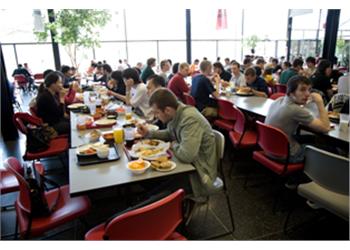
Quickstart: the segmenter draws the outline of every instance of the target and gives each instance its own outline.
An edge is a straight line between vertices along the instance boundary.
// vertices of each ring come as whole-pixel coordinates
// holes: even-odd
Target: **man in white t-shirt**
[[[238,62],[234,61],[232,61],[231,64],[231,68],[232,76],[230,82],[232,82],[235,88],[236,87],[245,87],[246,85],[244,74],[240,72],[240,64]]]

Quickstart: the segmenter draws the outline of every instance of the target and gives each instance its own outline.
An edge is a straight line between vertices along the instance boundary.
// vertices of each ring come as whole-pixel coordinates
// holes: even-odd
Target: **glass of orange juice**
[[[119,127],[117,128],[115,128],[113,132],[113,134],[114,140],[116,144],[120,144],[123,143],[124,139],[124,135],[123,128]]]

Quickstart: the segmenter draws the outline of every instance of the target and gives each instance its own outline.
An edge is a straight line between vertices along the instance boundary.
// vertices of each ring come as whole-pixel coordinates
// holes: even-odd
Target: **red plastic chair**
[[[218,113],[219,119],[217,119],[214,121],[214,125],[219,128],[229,131],[233,130],[235,123],[236,117],[236,113],[232,103],[226,100],[219,99],[217,100],[218,106]]]
[[[44,77],[43,73],[37,73],[33,75],[34,79],[34,84],[38,89],[40,86],[44,81]]]
[[[255,147],[257,142],[257,133],[253,130],[251,130],[247,129],[247,124],[245,116],[241,110],[234,106],[235,111],[236,115],[236,122],[234,127],[232,131],[229,132],[229,136],[231,141],[236,149],[246,149]]]
[[[185,237],[174,231],[182,221],[182,203],[184,196],[184,191],[180,189],[170,195],[160,200],[153,203],[137,209],[129,211],[113,219],[106,225],[103,223],[95,227],[85,234],[85,240],[101,240],[105,239],[114,240],[186,240]]]
[[[70,198],[69,190],[69,186],[67,185],[45,192],[45,195],[48,202],[49,206],[55,203],[59,191],[60,193],[56,209],[49,216],[41,217],[31,217],[31,205],[29,188],[22,174],[23,169],[17,158],[11,157],[5,160],[5,167],[16,177],[19,184],[19,195],[15,203],[17,224],[16,227],[16,233],[19,225],[19,233],[22,239],[23,238],[37,237],[42,235],[48,231],[68,222],[78,218],[88,213],[90,208],[90,200],[85,196]]]
[[[185,103],[186,105],[190,105],[195,107],[196,106],[196,102],[194,98],[189,94],[188,93],[184,93]]]
[[[286,95],[287,94],[283,93],[278,92],[280,93],[276,93],[272,94],[269,98],[273,100],[279,99],[278,98]]]
[[[279,84],[279,83],[275,85],[276,92],[279,93],[286,93],[287,91],[287,85],[285,84]]]
[[[35,153],[31,153],[26,151],[23,157],[24,160],[39,160],[39,159],[48,157],[57,156],[62,153],[64,153],[68,150],[69,146],[68,139],[66,136],[60,136],[56,138],[51,140],[50,143],[49,148],[44,151]],[[39,118],[32,116],[28,113],[22,112],[18,112],[14,114],[13,121],[17,129],[21,131],[22,133],[26,135],[27,133],[27,129],[26,124],[30,124],[35,125],[37,126],[42,124],[42,120]]]
[[[257,121],[258,135],[258,142],[259,146],[264,150],[262,151],[253,151],[253,159],[257,161],[277,174],[281,176],[285,176],[297,171],[303,170],[304,166],[304,163],[289,163],[289,158],[290,154],[289,147],[289,143],[287,135],[281,130],[272,126],[264,124],[264,123]]]

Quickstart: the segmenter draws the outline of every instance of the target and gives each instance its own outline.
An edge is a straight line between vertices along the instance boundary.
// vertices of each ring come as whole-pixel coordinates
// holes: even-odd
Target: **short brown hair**
[[[153,92],[153,93],[150,98],[149,103],[150,106],[155,105],[161,110],[164,111],[166,107],[170,107],[176,109],[177,109],[178,105],[178,101],[175,95],[169,90],[165,88],[160,88]]]
[[[304,76],[296,75],[295,75],[288,80],[287,85],[287,95],[291,95],[290,94],[295,92],[297,89],[299,85],[304,84],[308,86],[311,86],[312,84],[311,80]]]
[[[204,72],[211,66],[211,62],[207,60],[203,60],[200,64],[200,71],[203,72]]]
[[[253,76],[253,77],[257,75],[256,73],[256,69],[254,67],[250,67],[246,69],[244,73],[245,76]]]

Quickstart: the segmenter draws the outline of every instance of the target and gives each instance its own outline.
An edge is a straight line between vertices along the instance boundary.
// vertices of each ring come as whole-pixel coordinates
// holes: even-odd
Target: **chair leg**
[[[16,214],[16,219],[15,224],[16,222],[15,226],[15,230],[14,237],[15,235],[14,239],[17,240],[18,238],[18,225],[19,227],[18,223],[19,225],[17,216]]]
[[[287,234],[287,228],[289,220],[291,216],[291,215],[295,209],[295,206],[293,206],[289,211],[286,217],[283,229],[284,234]]]

